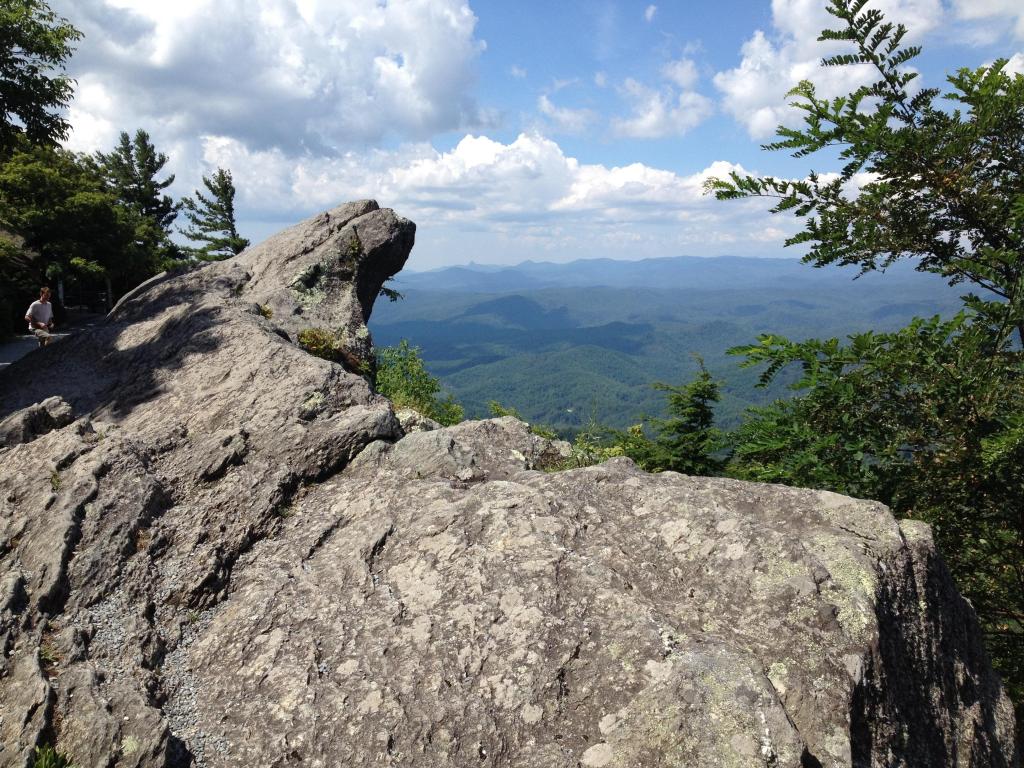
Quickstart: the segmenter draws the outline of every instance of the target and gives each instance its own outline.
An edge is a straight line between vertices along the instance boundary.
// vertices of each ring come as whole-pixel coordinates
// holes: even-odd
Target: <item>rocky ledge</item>
[[[372,347],[365,323],[383,282],[402,267],[414,242],[414,224],[367,200],[321,214],[228,261],[154,279],[125,298],[103,324],[87,334],[35,352],[0,375],[0,767],[31,767],[33,747],[53,744],[80,768],[217,766],[530,766],[575,768],[677,766],[1017,766],[1012,709],[984,654],[973,610],[958,594],[923,524],[894,520],[885,506],[823,492],[640,471],[624,458],[580,470],[547,472],[560,449],[509,417],[405,434],[389,402],[372,391]],[[310,328],[327,338],[336,363],[307,353]]]

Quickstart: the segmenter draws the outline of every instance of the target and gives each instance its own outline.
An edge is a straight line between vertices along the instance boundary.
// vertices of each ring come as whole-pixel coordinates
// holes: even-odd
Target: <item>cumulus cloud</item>
[[[867,66],[824,68],[819,67],[821,57],[845,48],[834,43],[818,43],[817,38],[822,29],[838,27],[838,21],[826,13],[820,0],[772,0],[773,34],[759,30],[742,45],[742,60],[738,67],[715,74],[714,82],[721,94],[724,109],[745,126],[752,138],[761,139],[771,135],[778,124],[794,125],[801,115],[786,104],[785,94],[803,79],[813,79],[822,95],[830,96],[845,93],[875,76]],[[910,40],[916,40],[942,22],[944,12],[941,0],[876,0],[870,6],[883,11],[889,20],[904,23],[910,31]]]
[[[538,134],[522,134],[508,144],[481,136],[466,135],[454,148],[443,153],[422,142],[390,150],[348,154],[328,160],[310,158],[296,162],[277,149],[252,150],[233,138],[206,136],[203,147],[206,164],[233,167],[241,201],[254,210],[297,215],[351,199],[371,196],[411,217],[431,224],[418,232],[417,264],[424,266],[452,259],[442,251],[454,242],[472,242],[472,233],[487,232],[489,255],[473,255],[476,260],[521,258],[524,246],[564,259],[593,255],[645,256],[678,253],[720,253],[725,248],[757,253],[765,247],[764,230],[774,222],[755,201],[724,205],[703,194],[704,182],[711,176],[725,177],[732,169],[744,174],[742,167],[721,161],[688,176],[638,163],[617,167],[585,163],[565,154],[557,142]],[[617,252],[625,237],[637,250]]]
[[[483,46],[467,0],[178,0],[173,4],[139,0],[50,0],[87,35],[71,63],[79,87],[68,114],[74,127],[71,148],[87,151],[112,148],[118,131],[146,127],[160,150],[170,155],[176,196],[190,193],[216,166],[232,169],[237,188],[241,230],[255,241],[290,222],[346,200],[371,197],[421,222],[415,263],[432,265],[475,258],[510,262],[537,252],[559,260],[595,255],[642,256],[731,252],[762,253],[770,219],[755,202],[721,205],[701,193],[708,174],[724,175],[734,167],[722,162],[688,176],[638,163],[614,167],[578,161],[543,133],[584,131],[597,119],[591,110],[565,108],[558,93],[574,81],[554,82],[536,104],[544,129],[506,142],[469,134],[444,152],[430,144],[441,134],[482,130],[496,122],[496,113],[476,106],[474,75]],[[686,58],[667,63],[654,88],[629,80],[619,89],[632,110],[612,124],[618,134],[646,138],[682,134],[710,114],[711,101],[697,92],[698,68]],[[601,73],[593,79],[599,87],[612,79]],[[485,253],[466,251],[477,242]]]
[[[1013,74],[1020,74],[1024,75],[1024,52],[1018,52],[1009,58],[1007,65],[1005,66],[1004,71]]]
[[[966,21],[979,22],[992,29],[991,37],[995,35],[1009,27],[1016,39],[1024,39],[1024,5],[1018,0],[953,0],[954,12],[958,18]]]
[[[575,109],[556,106],[547,95],[541,95],[538,100],[538,109],[550,122],[556,131],[564,133],[583,133],[596,119],[596,113],[589,109]]]
[[[644,18],[649,24],[653,19],[656,14],[658,9],[656,5],[648,5],[645,9],[644,14]]]
[[[682,135],[704,121],[713,111],[712,101],[698,92],[686,90],[677,93],[672,87],[657,89],[646,86],[633,79],[627,79],[621,89],[624,98],[632,104],[631,116],[614,118],[612,122],[612,131],[619,136],[648,139]]]
[[[686,90],[692,89],[697,83],[699,76],[695,62],[692,59],[682,59],[671,61],[664,65],[662,69],[662,73],[666,80],[671,82],[680,88]]]
[[[475,36],[476,19],[466,0],[409,0],[372,4],[357,0],[186,0],[162,4],[147,0],[55,0],[53,6],[85,32],[85,38],[71,64],[80,86],[70,113],[76,130],[72,140],[78,148],[93,149],[111,144],[118,129],[143,125],[163,139],[205,133],[236,136],[255,147],[278,146],[293,152],[359,145],[391,135],[408,140],[479,124],[479,112],[473,98],[475,62],[484,45]]]

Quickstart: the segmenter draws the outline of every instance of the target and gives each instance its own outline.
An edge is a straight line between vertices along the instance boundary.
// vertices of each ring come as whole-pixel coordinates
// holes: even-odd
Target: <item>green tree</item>
[[[135,218],[132,212],[120,206],[89,159],[60,148],[31,146],[22,140],[19,147],[0,167],[0,227],[18,236],[20,257],[17,263],[31,264],[32,281],[78,278],[88,281],[107,281],[120,293],[159,271],[157,261],[135,242]],[[7,263],[16,263],[13,254]]]
[[[655,434],[654,447],[654,463],[660,470],[669,470],[694,475],[718,475],[724,464],[723,460],[715,455],[723,446],[722,432],[714,427],[714,407],[720,398],[720,385],[704,367],[703,361],[699,360],[699,371],[691,382],[678,386],[659,383],[653,386],[666,393],[668,418],[651,420]]]
[[[720,474],[724,466],[724,459],[719,455],[725,446],[724,434],[714,426],[714,407],[720,398],[720,385],[705,368],[702,360],[698,359],[699,369],[692,381],[681,385],[654,383],[655,389],[665,392],[667,418],[649,418],[625,431],[608,431],[605,438],[605,450],[611,449],[614,455],[624,455],[634,460],[641,468],[652,472],[671,471],[700,476],[711,476]]]
[[[209,197],[197,189],[194,199],[188,196],[181,201],[185,217],[191,226],[181,232],[191,241],[205,244],[197,249],[190,249],[190,253],[203,260],[221,260],[238,254],[249,245],[249,241],[238,234],[236,227],[234,205],[235,189],[230,171],[220,168],[210,177],[203,175],[202,180]]]
[[[73,94],[73,81],[64,74],[65,65],[73,51],[73,45],[82,35],[65,19],[57,15],[41,0],[6,0],[0,7],[0,157],[7,156],[14,146],[15,139],[21,134],[34,144],[52,144],[65,139],[70,126],[60,111],[69,104]]]
[[[133,139],[127,132],[121,132],[117,146],[111,153],[96,153],[95,160],[110,189],[121,205],[135,214],[136,240],[140,246],[162,261],[173,260],[179,256],[178,249],[170,239],[171,228],[177,216],[179,207],[164,191],[173,183],[175,176],[171,174],[162,179],[158,178],[169,159],[165,154],[156,150],[146,130],[138,129]]]
[[[825,58],[823,67],[870,64],[879,79],[835,100],[819,98],[809,81],[791,91],[804,115],[802,129],[779,128],[778,140],[765,149],[791,151],[797,159],[837,150],[844,166],[835,179],[812,172],[799,181],[734,175],[708,184],[720,199],[775,197],[774,212],[792,212],[804,220],[804,230],[786,242],[810,247],[804,260],[816,265],[853,265],[864,271],[887,267],[900,258],[915,259],[917,268],[969,286],[964,312],[950,321],[918,319],[900,332],[796,343],[778,336],[761,336],[758,344],[732,350],[752,364],[764,364],[763,384],[791,364],[802,367],[798,398],[754,411],[736,434],[732,473],[748,479],[823,487],[888,503],[896,514],[928,521],[962,591],[975,605],[993,658],[1018,706],[1024,701],[1024,490],[1020,469],[1024,451],[1024,360],[1019,342],[1024,342],[1024,184],[1024,77],[1007,75],[1004,61],[948,77],[951,89],[943,98],[937,89],[910,90],[915,73],[904,68],[920,49],[901,46],[907,30],[889,23],[862,0],[830,0],[828,11],[843,24],[818,39],[852,45],[852,51]]]
[[[456,403],[450,394],[442,398],[440,381],[426,370],[418,347],[412,347],[404,338],[397,346],[381,348],[377,353],[377,368],[376,383],[379,393],[391,399],[396,408],[410,408],[444,425],[451,425],[462,421],[464,414],[462,407]]]
[[[812,82],[804,81],[791,91],[795,106],[803,112],[803,128],[778,128],[778,140],[764,149],[790,151],[800,159],[826,149],[837,150],[844,165],[836,177],[811,172],[803,181],[732,174],[730,180],[712,179],[708,185],[721,200],[749,197],[777,198],[774,212],[791,211],[804,220],[804,230],[785,242],[810,246],[805,260],[819,267],[830,264],[854,265],[863,270],[881,269],[902,258],[916,259],[917,268],[984,291],[990,300],[968,296],[970,306],[1013,322],[1024,342],[1024,140],[1024,76],[1007,74],[1005,58],[978,70],[962,69],[947,79],[952,89],[941,99],[939,89],[910,90],[917,74],[904,66],[921,52],[917,46],[902,47],[906,29],[887,22],[879,10],[865,10],[866,0],[830,0],[828,11],[843,23],[839,29],[823,31],[818,40],[848,42],[854,49],[822,60],[823,67],[842,67],[868,63],[877,74],[877,81],[835,99],[820,98]]]
[[[0,228],[0,339],[6,338],[16,330],[24,329],[23,317],[24,307],[20,306],[26,298],[34,295],[36,270],[34,263],[36,256],[24,246],[24,239],[10,232]]]

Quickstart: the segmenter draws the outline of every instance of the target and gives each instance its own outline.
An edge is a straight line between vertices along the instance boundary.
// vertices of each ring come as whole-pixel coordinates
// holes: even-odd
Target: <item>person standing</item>
[[[47,345],[52,340],[51,332],[53,325],[53,307],[50,301],[50,289],[45,286],[41,288],[39,300],[32,302],[25,316],[30,332],[36,336],[40,347]]]

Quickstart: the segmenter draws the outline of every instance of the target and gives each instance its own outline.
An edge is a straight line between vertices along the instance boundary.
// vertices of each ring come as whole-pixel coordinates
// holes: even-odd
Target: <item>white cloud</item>
[[[1009,27],[1016,39],[1024,39],[1024,4],[1019,0],[953,0],[954,12],[958,18],[966,21],[983,22],[991,29],[995,35]]]
[[[656,5],[648,5],[644,12],[644,18],[649,24],[653,19],[656,14],[658,9]]]
[[[579,78],[574,77],[572,78],[556,78],[551,81],[550,92],[557,92],[579,83]]]
[[[595,121],[597,116],[591,109],[575,109],[563,107],[558,107],[551,101],[547,95],[541,95],[538,100],[538,109],[551,123],[557,131],[565,133],[582,133]]]
[[[711,114],[713,107],[711,100],[701,94],[691,91],[683,91],[677,94],[673,88],[656,89],[646,86],[632,79],[627,79],[621,89],[623,95],[632,105],[632,114],[625,118],[619,117],[612,120],[612,131],[619,136],[635,138],[656,138],[681,135],[698,125]]]
[[[822,29],[840,27],[840,22],[826,13],[820,0],[772,0],[774,36],[770,36],[759,30],[741,46],[742,60],[738,67],[715,74],[714,83],[721,93],[724,109],[746,127],[752,138],[761,139],[771,135],[778,124],[792,125],[799,121],[800,113],[787,106],[785,94],[802,79],[812,79],[823,96],[844,94],[874,76],[867,66],[820,68],[821,56],[849,48],[835,43],[818,43],[817,38]],[[915,40],[943,22],[942,0],[876,0],[870,6],[883,11],[889,20],[906,24],[910,32],[909,40]]]
[[[686,176],[636,163],[621,167],[608,168],[602,165],[576,165],[569,192],[552,206],[556,210],[596,213],[603,216],[624,217],[632,220],[647,218],[653,215],[684,219],[712,213],[717,204],[704,195],[704,184],[710,177],[726,177],[732,171],[746,173],[741,166],[717,160],[701,172]]]
[[[527,76],[527,69],[514,65],[510,67],[509,73],[513,78],[518,79],[525,79]]]
[[[518,260],[536,251],[561,260],[592,255],[642,256],[723,251],[763,253],[768,217],[756,203],[720,204],[700,193],[709,169],[687,176],[637,163],[611,167],[567,157],[557,143],[539,133],[526,133],[508,143],[469,134],[446,152],[428,143],[441,132],[481,130],[497,123],[496,112],[478,108],[474,99],[476,63],[483,47],[467,0],[177,0],[173,5],[145,0],[52,0],[86,35],[70,66],[79,88],[68,114],[74,127],[71,147],[85,151],[112,148],[119,130],[147,129],[179,178],[171,191],[177,198],[198,186],[200,175],[221,166],[232,170],[238,190],[238,214],[244,235],[257,239],[297,219],[350,199],[372,197],[419,222],[417,264],[476,260]],[[633,110],[612,125],[622,135],[645,137],[680,135],[710,113],[711,101],[694,91],[699,76],[692,62],[682,59],[668,63],[656,88],[628,80],[621,90]],[[590,110],[565,108],[557,92],[576,81],[557,81],[537,103],[545,131],[583,131],[598,117]],[[593,78],[598,87],[611,82],[602,72]],[[485,254],[465,251],[476,242]],[[509,68],[512,78],[526,70]]]
[[[353,146],[391,135],[404,139],[427,138],[437,132],[478,125],[479,112],[473,98],[476,60],[484,45],[475,36],[476,19],[466,0],[407,0],[371,4],[358,0],[178,0],[172,4],[144,0],[56,0],[52,5],[86,33],[72,64],[72,73],[82,83],[71,110],[76,148],[94,149],[111,144],[115,130],[143,125],[168,142],[176,135],[211,133],[238,136],[255,145],[285,146],[293,151],[330,146]]]
[[[463,259],[510,261],[538,251],[560,260],[596,255],[645,256],[681,253],[714,254],[725,248],[751,253],[765,253],[764,229],[776,222],[754,201],[723,204],[703,194],[703,184],[711,176],[723,176],[742,167],[720,161],[687,176],[637,163],[619,167],[585,163],[565,155],[557,143],[538,134],[522,134],[508,145],[482,136],[465,136],[452,150],[442,153],[425,144],[409,144],[394,150],[351,153],[329,160],[310,158],[295,161],[276,149],[251,150],[233,138],[205,137],[204,163],[233,168],[240,201],[251,210],[296,217],[350,199],[372,197],[419,222],[415,267],[452,261],[451,248],[477,242],[486,232],[487,252],[462,253]],[[623,243],[632,243],[628,252],[619,250]]]
[[[686,90],[692,89],[697,83],[699,76],[696,65],[692,59],[682,59],[671,61],[664,65],[662,69],[662,73],[666,80],[670,81],[680,88]]]
[[[1012,74],[1020,74],[1024,75],[1024,52],[1019,52],[1008,58],[1008,62],[1004,69],[1005,72]]]
[[[599,71],[594,74],[593,80],[596,86],[600,88],[604,88],[607,86],[608,82],[607,74],[603,71]]]

